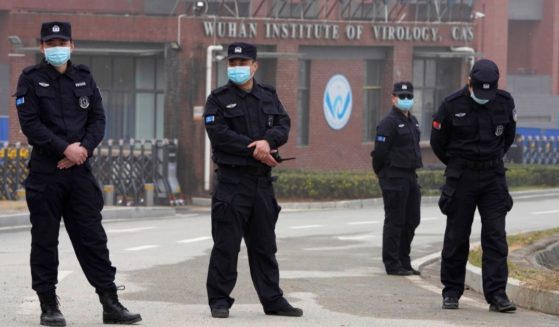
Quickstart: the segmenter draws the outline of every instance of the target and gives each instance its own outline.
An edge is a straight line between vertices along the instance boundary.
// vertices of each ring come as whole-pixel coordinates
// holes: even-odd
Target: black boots
[[[117,290],[110,290],[106,291],[97,291],[101,303],[103,307],[103,324],[132,324],[141,321],[142,319],[140,314],[131,313],[120,303],[118,299]]]
[[[516,306],[509,299],[506,295],[504,295],[494,296],[492,300],[491,301],[489,310],[491,311],[500,312],[512,312],[516,311]]]
[[[276,310],[268,311],[265,310],[265,314],[268,315],[284,316],[295,317],[299,317],[303,316],[303,312],[302,309],[291,306],[288,302],[284,306]]]
[[[228,318],[229,316],[229,309],[227,308],[221,308],[217,307],[219,308],[211,308],[211,314],[213,318]]]
[[[59,305],[55,291],[51,290],[43,293],[37,293],[40,301],[41,313],[40,320],[40,324],[44,326],[66,326],[66,322],[64,317],[59,309]]]

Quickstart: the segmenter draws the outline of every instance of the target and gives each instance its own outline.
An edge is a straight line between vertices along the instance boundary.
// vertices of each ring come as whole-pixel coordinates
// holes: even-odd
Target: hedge
[[[297,170],[277,170],[273,173],[279,177],[275,187],[278,198],[296,200],[333,200],[356,199],[380,197],[381,193],[376,175],[371,171],[329,171]],[[509,186],[514,188],[523,187],[559,187],[559,166],[529,165],[510,165],[507,174]],[[438,194],[440,186],[444,184],[444,169],[421,169],[417,172],[423,195]]]

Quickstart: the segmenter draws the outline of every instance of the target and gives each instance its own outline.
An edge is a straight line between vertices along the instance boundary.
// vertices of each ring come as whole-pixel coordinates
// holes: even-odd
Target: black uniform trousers
[[[410,254],[411,243],[415,234],[415,230],[420,222],[420,207],[421,197],[420,188],[417,182],[417,176],[414,168],[407,171],[403,170],[398,173],[398,177],[380,177],[380,184],[384,203],[385,217],[383,231],[383,239],[382,258],[387,272],[395,271],[399,269],[411,269]]]
[[[229,296],[237,280],[237,264],[241,241],[243,237],[247,248],[251,277],[257,293],[265,311],[277,310],[287,304],[279,285],[279,270],[275,255],[277,250],[276,245],[275,227],[280,209],[275,198],[270,174],[256,174],[242,170],[246,167],[228,168],[220,166],[217,172],[217,182],[212,200],[212,235],[214,243],[210,258],[207,282],[207,289],[210,308],[230,308],[235,300]]]
[[[107,243],[107,237],[101,223],[102,217],[100,213],[103,207],[103,201],[101,189],[89,169],[83,165],[48,173],[31,172],[25,181],[26,197],[32,226],[31,231],[32,240],[30,262],[32,278],[32,288],[38,293],[56,289],[58,266],[58,241],[61,217],[64,219],[64,224],[81,267],[90,284],[98,291],[117,289],[114,283],[116,269],[111,265]]]
[[[447,223],[442,254],[441,273],[441,281],[445,287],[441,295],[460,298],[464,291],[465,273],[470,244],[469,240],[474,214],[477,206],[480,214],[482,226],[481,232],[482,258],[482,274],[484,294],[487,302],[491,303],[494,296],[499,295],[505,295],[508,272],[507,263],[508,247],[506,239],[505,224],[506,213],[512,208],[512,202],[505,179],[505,171],[501,163],[501,167],[478,170],[468,168],[458,169],[447,169],[446,183],[443,187],[439,205],[443,213],[447,215]]]

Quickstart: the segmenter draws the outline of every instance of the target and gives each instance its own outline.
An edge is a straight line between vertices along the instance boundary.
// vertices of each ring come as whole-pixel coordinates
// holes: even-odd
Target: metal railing
[[[547,165],[552,164],[554,165],[559,163],[559,136],[523,136],[518,138],[516,142],[522,151],[519,155],[521,159],[521,163],[528,164],[543,164]]]
[[[379,22],[413,21],[436,22],[445,22],[454,21],[469,22],[473,21],[472,10],[475,0],[456,0],[452,1],[440,0],[322,0],[215,0],[194,1],[186,0],[184,14],[192,16],[210,16],[244,18],[263,17],[285,19],[305,19],[338,20]]]
[[[107,140],[97,147],[90,161],[95,176],[103,188],[106,205],[184,205],[184,198],[176,177],[176,154],[179,143],[175,140],[132,140],[127,141],[121,140],[117,141]],[[2,183],[0,190],[0,200],[14,200],[21,196],[24,181],[28,173],[27,164],[31,150],[31,146],[18,143],[14,144],[6,144],[0,148],[0,179]]]

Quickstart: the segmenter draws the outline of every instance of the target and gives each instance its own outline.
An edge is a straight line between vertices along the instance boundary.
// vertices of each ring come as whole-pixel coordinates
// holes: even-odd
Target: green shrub
[[[275,186],[277,196],[283,199],[302,200],[333,200],[358,199],[380,197],[381,192],[376,175],[371,171],[324,171],[302,170],[277,170],[273,173],[280,178]],[[532,187],[539,187],[543,186],[552,187],[559,186],[559,166],[529,165],[511,165],[507,173],[508,185],[513,188]],[[417,172],[423,195],[438,195],[440,187],[444,184],[444,168],[436,169],[421,169]]]

